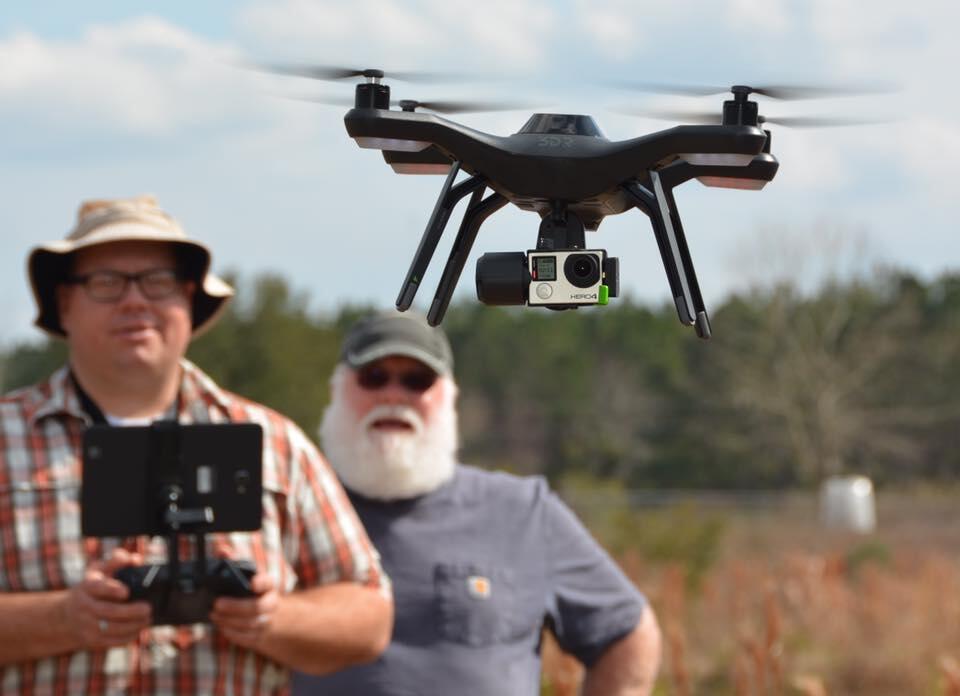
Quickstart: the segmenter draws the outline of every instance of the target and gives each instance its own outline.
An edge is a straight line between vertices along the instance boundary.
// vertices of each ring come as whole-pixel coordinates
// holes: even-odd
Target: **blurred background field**
[[[932,695],[960,693],[960,528],[956,512],[957,489],[884,491],[876,497],[877,527],[873,533],[862,534],[827,528],[820,521],[820,498],[814,493],[676,493],[656,503],[646,492],[635,501],[608,489],[600,496],[584,483],[565,489],[565,496],[654,604],[665,636],[665,658],[656,693],[737,695],[796,694]],[[547,642],[543,695],[575,695],[581,669]]]
[[[452,306],[443,324],[455,349],[464,462],[548,478],[652,601],[664,629],[666,654],[657,694],[756,696],[771,694],[960,695],[960,528],[956,506],[960,462],[960,274],[923,280],[896,269],[880,268],[805,292],[786,280],[732,295],[713,309],[714,338],[704,343],[677,322],[674,307],[642,305],[626,296],[607,307],[568,312],[486,307],[471,301]],[[329,396],[328,382],[344,329],[368,307],[347,307],[325,314],[310,311],[310,298],[279,276],[234,277],[239,297],[217,326],[192,344],[189,356],[224,386],[288,413],[313,438]],[[864,534],[825,528],[820,519],[819,492],[825,480],[854,475],[865,477],[875,489],[876,528]],[[0,349],[0,380],[6,390],[41,379],[65,359],[62,344],[37,340]],[[575,694],[580,670],[546,641],[543,695]]]

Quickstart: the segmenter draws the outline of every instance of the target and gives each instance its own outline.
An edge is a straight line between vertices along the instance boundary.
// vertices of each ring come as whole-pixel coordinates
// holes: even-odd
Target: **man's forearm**
[[[391,636],[393,621],[393,604],[379,590],[352,583],[343,582],[296,592],[282,596],[268,630],[262,636],[257,647],[258,651],[280,663],[306,673],[318,675],[326,674],[352,665],[372,661],[386,648]]]
[[[653,610],[648,606],[644,609],[640,622],[635,629],[609,647],[587,671],[583,687],[583,696],[648,696],[653,690],[661,660],[661,635]]]
[[[0,664],[4,665],[73,651],[80,648],[79,639],[70,634],[64,622],[63,607],[67,593],[63,591],[40,592],[0,593]]]

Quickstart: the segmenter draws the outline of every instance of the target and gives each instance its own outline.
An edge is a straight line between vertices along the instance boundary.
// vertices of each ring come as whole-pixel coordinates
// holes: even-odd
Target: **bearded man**
[[[539,694],[541,632],[546,625],[562,647],[587,666],[583,693],[589,696],[649,695],[660,663],[660,632],[651,606],[540,477],[523,478],[457,463],[457,393],[450,346],[444,333],[411,313],[367,316],[349,330],[331,380],[332,400],[323,417],[320,433],[327,458],[343,483],[392,580],[395,599],[395,621],[391,644],[378,661],[323,678],[294,674],[293,696],[313,694],[508,696]]]

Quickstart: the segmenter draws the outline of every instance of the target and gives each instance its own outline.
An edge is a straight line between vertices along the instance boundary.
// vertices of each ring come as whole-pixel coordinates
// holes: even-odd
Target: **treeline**
[[[455,349],[464,461],[557,479],[583,473],[639,487],[771,488],[815,485],[824,475],[847,472],[865,473],[881,484],[912,479],[944,480],[960,472],[960,398],[960,275],[946,275],[928,284],[908,275],[888,272],[864,281],[827,285],[813,295],[803,295],[787,284],[735,296],[713,309],[714,338],[704,342],[678,323],[673,306],[647,307],[622,299],[607,307],[560,312],[522,308],[493,308],[471,301],[452,306],[443,324]],[[311,313],[308,295],[294,292],[280,276],[237,280],[239,299],[214,329],[196,340],[188,355],[226,387],[270,405],[294,418],[312,436],[328,400],[328,381],[345,327],[369,308],[351,307],[331,316]],[[3,391],[41,379],[64,360],[62,342],[19,344],[0,356]]]

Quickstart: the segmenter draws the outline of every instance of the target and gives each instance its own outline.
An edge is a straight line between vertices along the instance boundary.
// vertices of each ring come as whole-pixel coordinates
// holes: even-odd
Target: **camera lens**
[[[600,281],[600,267],[597,255],[584,253],[582,254],[572,254],[568,256],[564,264],[564,273],[568,282],[577,287],[584,288],[594,285]]]

